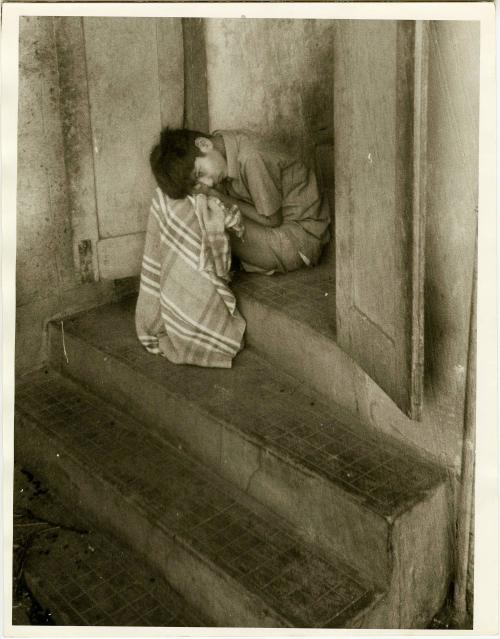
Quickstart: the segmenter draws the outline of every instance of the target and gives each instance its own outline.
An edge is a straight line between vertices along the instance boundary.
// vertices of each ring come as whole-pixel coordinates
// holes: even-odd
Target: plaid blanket
[[[243,336],[246,324],[236,307],[236,299],[227,284],[230,261],[229,241],[223,227],[232,226],[240,232],[241,220],[234,210],[229,211],[217,200],[201,195],[173,201],[156,188],[151,207],[147,228],[141,275],[141,281],[135,316],[138,339],[150,353],[163,355],[173,363],[229,368],[235,355],[243,348]]]
[[[229,280],[229,273],[231,260],[230,243],[225,229],[229,229],[241,238],[244,232],[240,211],[236,205],[228,209],[216,198],[212,196],[207,197],[201,194],[195,197],[195,209],[202,235],[199,269],[212,272],[224,279]]]

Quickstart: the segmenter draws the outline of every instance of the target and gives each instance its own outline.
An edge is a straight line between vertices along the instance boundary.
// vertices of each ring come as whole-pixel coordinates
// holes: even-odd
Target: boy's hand
[[[198,183],[194,186],[193,190],[194,194],[199,194],[199,193],[207,195],[210,194],[207,192],[211,189],[209,187],[203,184],[199,183]]]
[[[204,194],[208,196],[210,195],[221,198],[220,197],[220,193],[215,189],[211,187],[209,187],[203,184],[199,183],[194,188],[194,193],[196,194],[200,193]]]

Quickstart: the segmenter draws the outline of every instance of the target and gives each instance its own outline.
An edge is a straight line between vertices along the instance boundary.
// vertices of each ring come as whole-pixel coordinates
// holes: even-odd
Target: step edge
[[[179,544],[181,547],[217,573],[218,577],[231,584],[234,589],[263,605],[275,618],[283,623],[285,627],[296,627],[278,611],[262,597],[226,572],[223,567],[204,555],[178,533],[173,533],[161,522],[157,521],[153,524],[158,528],[175,543]],[[52,439],[56,436],[61,449],[71,463],[86,471],[86,466],[72,451],[68,449],[67,445],[37,420],[24,412],[22,418],[38,429],[43,431],[45,437]],[[102,475],[93,473],[93,478],[102,485],[110,489],[115,495],[120,497],[127,505],[135,508],[143,519],[149,520],[148,511],[138,502],[126,495],[117,488],[115,484]]]
[[[387,572],[383,571],[385,576],[383,581],[379,580],[375,574],[366,574],[361,565],[356,566],[356,572],[361,578],[361,582],[373,584],[381,591],[385,591],[391,582],[394,569],[392,556],[387,550],[390,539],[393,520],[385,517],[383,515],[365,507],[359,501],[352,499],[352,495],[343,490],[338,484],[327,480],[325,481],[320,477],[322,485],[332,491],[332,498],[334,492],[338,495],[338,499],[343,500],[352,508],[360,513],[360,517],[364,513],[368,514],[374,523],[377,521],[381,522],[381,526],[385,527],[384,536],[382,543],[385,547],[383,554],[388,557]],[[88,340],[77,335],[70,335],[80,346],[74,346],[80,350],[90,348],[94,351],[97,366],[104,353],[113,358],[113,354],[98,347],[92,344],[92,338]],[[402,513],[410,511],[414,506],[414,504],[427,499],[427,495],[438,489],[443,482],[439,481],[434,484],[430,491],[424,492],[421,490],[414,501],[404,503]],[[68,374],[71,380],[80,384],[99,396],[98,391],[91,384],[87,387],[87,382],[82,383],[78,375],[78,370],[76,369]],[[124,369],[122,370],[126,375],[127,370],[133,370],[135,377],[138,374],[144,376],[145,380],[149,379],[147,374],[140,371],[136,371],[126,362],[121,361],[118,358],[117,365]],[[60,369],[64,369],[64,361],[56,348],[53,359],[60,367]],[[213,416],[208,412],[209,418],[213,424],[218,424],[223,429],[225,424]],[[332,547],[325,551],[327,557],[334,560],[336,552]],[[165,390],[160,382],[153,380],[150,382],[153,383],[159,388],[161,393],[165,393]],[[242,430],[236,429],[237,436],[242,443],[244,440]],[[169,439],[160,435],[159,439],[170,443]],[[346,563],[351,566],[353,556],[349,555],[350,559]],[[124,410],[120,403],[116,404],[117,409]],[[288,465],[282,465],[282,468],[293,467]],[[224,477],[224,481],[231,481],[230,478]],[[195,410],[201,410],[196,404]],[[276,458],[281,461],[283,459],[279,456]],[[193,456],[199,460],[195,452]],[[378,515],[377,519],[373,519],[374,515]],[[140,420],[139,416],[135,418]],[[255,498],[255,495],[250,495]]]
[[[257,304],[269,310],[274,314],[281,318],[286,318],[287,322],[304,329],[308,332],[314,334],[315,338],[319,339],[325,344],[331,344],[352,360],[355,365],[359,366],[351,356],[340,348],[335,340],[325,335],[321,331],[307,323],[302,321],[295,317],[288,315],[284,309],[277,308],[253,295],[245,291],[237,291],[235,295],[238,303],[241,300],[251,303]]]
[[[347,573],[351,577],[375,591],[383,590],[368,576],[335,553],[330,553],[326,555],[317,549],[313,542],[302,537],[297,531],[296,527],[288,521],[283,516],[257,501],[255,497],[234,484],[228,479],[215,472],[198,458],[183,449],[179,452],[178,447],[169,439],[160,435],[155,431],[148,429],[147,436],[160,445],[170,448],[174,453],[184,456],[200,470],[208,471],[212,481],[216,482],[222,490],[249,510],[256,513],[263,518],[271,517],[275,520],[275,524],[280,526],[290,535],[294,537],[307,548],[313,549],[316,554],[337,567],[339,571]],[[123,409],[113,403],[109,402],[76,378],[66,375],[55,369],[44,366],[39,368],[39,372],[50,370],[52,374],[56,376],[75,391],[81,393],[106,405],[106,409],[116,419],[124,417],[138,427],[143,423],[137,417],[126,415]],[[36,419],[22,411],[29,420],[37,421]],[[344,495],[344,491],[340,491],[340,498]]]
[[[363,617],[369,614],[384,603],[384,599],[387,593],[379,591],[376,591],[366,604],[351,617],[347,617],[345,613],[340,613],[333,619],[329,621],[339,618],[341,621],[345,620],[345,622],[349,621],[350,625],[346,626],[340,626],[341,629],[342,627],[349,628],[356,628],[359,620],[363,619]],[[368,625],[363,627],[369,629]],[[366,594],[365,596],[360,599],[366,598]]]
[[[247,586],[237,579],[226,572],[222,566],[205,555],[191,544],[183,535],[182,531],[174,532],[161,521],[151,522],[150,518],[151,512],[133,495],[127,495],[113,482],[102,473],[93,473],[94,479],[111,491],[129,506],[139,512],[141,517],[149,521],[165,535],[212,570],[216,572],[219,578],[229,581],[233,588],[261,603],[272,616],[281,621],[284,627],[300,628],[296,622],[286,617],[263,598],[258,591]],[[387,593],[372,583],[369,578],[361,575],[345,561],[339,561],[339,571],[344,573],[346,569],[361,582],[367,591],[362,598],[369,597],[369,600],[363,608],[356,613],[356,617],[369,613]],[[86,467],[85,461],[79,458],[67,443],[32,416],[21,409],[22,419],[27,421],[43,432],[45,437],[49,439],[56,439],[58,443],[58,457],[64,455],[73,463],[85,471]],[[306,545],[297,537],[301,544]],[[337,616],[343,616],[342,611]],[[348,615],[345,619],[352,619]]]
[[[37,573],[28,563],[24,568],[23,575],[30,591],[34,594],[37,601],[50,612],[51,610],[51,598],[39,583],[40,579]],[[159,578],[171,589],[175,592],[177,597],[181,599],[183,605],[193,608],[192,604],[189,604],[185,598],[172,588],[164,576],[155,569],[151,568],[155,575],[155,579]],[[196,615],[201,618],[205,622],[203,626],[181,626],[185,628],[213,627],[213,621],[196,609]],[[151,628],[154,626],[127,626],[117,625],[113,628],[125,628],[129,627],[140,628]],[[99,628],[104,626],[104,624],[90,624],[85,627],[94,627]],[[110,535],[99,530],[100,535],[109,539]],[[136,562],[141,560],[139,555],[135,553],[134,559]],[[61,612],[62,617],[68,618],[67,613]],[[56,625],[76,625],[68,623],[61,623]],[[128,554],[132,554],[134,550],[127,549]],[[173,628],[176,626],[165,626],[164,627]],[[75,609],[76,614],[79,615],[79,611]],[[119,544],[123,549],[123,542]]]
[[[358,507],[383,521],[389,525],[396,519],[409,510],[417,503],[424,499],[428,492],[437,488],[446,481],[445,477],[437,476],[433,484],[424,493],[420,492],[414,495],[414,499],[389,514],[381,514],[361,501],[362,497],[358,498],[355,493],[351,492],[345,488],[342,481],[328,478],[320,472],[310,468],[297,459],[282,452],[270,444],[265,443],[266,450],[283,464],[290,466],[302,474],[320,481],[330,487],[333,486],[340,494],[344,495]],[[181,400],[192,409],[216,423],[221,427],[257,447],[263,447],[263,442],[259,438],[248,433],[231,424],[231,422],[214,415],[208,408],[198,405],[196,401],[177,391],[162,387],[156,380],[150,378],[143,372],[134,370],[134,374],[159,388],[160,387],[171,397]],[[66,336],[90,347],[97,353],[105,353],[107,358],[111,358],[121,365],[129,367],[126,363],[121,362],[114,354],[104,350],[70,331],[65,330]],[[428,464],[431,462],[425,460],[416,460],[422,463]],[[434,468],[436,475],[442,469]],[[52,330],[60,330],[57,326],[53,325]],[[56,368],[64,376],[63,369]],[[169,440],[158,435],[159,439]]]
[[[458,473],[455,467],[447,465],[441,460],[424,449],[410,442],[403,442],[396,437],[386,432],[382,432],[371,425],[363,422],[359,416],[350,409],[327,397],[312,386],[308,386],[308,391],[329,409],[337,420],[345,426],[347,417],[359,428],[366,429],[368,433],[372,435],[383,436],[387,441],[401,449],[406,448],[409,456],[414,462],[428,465],[436,479],[435,486],[445,481],[449,472]],[[322,340],[323,345],[347,359],[364,377],[368,375],[351,356],[339,346],[335,340],[326,336],[308,324],[288,315],[285,311],[276,308],[246,292],[238,293],[251,303],[266,309],[271,309],[274,314],[311,333]],[[253,440],[251,435],[231,426],[230,422],[226,422],[233,432],[240,432],[244,438],[259,444],[258,436]],[[129,295],[117,302],[113,301],[102,304],[97,308],[119,304],[125,300],[132,299],[134,295]],[[77,319],[89,313],[88,309],[69,316],[64,320]],[[48,325],[60,331],[60,319],[48,320]],[[258,349],[251,345],[248,348],[264,361],[268,361]],[[69,329],[64,330],[66,335],[71,334],[75,338],[83,342],[86,341]],[[330,480],[313,469],[303,466],[313,475]],[[301,382],[293,373],[286,373],[287,376]],[[170,391],[169,392],[185,399],[184,395]],[[97,350],[101,350],[93,344],[91,345]],[[384,393],[383,389],[379,389]],[[104,351],[109,355],[114,356]]]
[[[315,394],[324,402],[331,406],[333,411],[337,405],[341,413],[348,412],[359,425],[366,428],[368,432],[383,436],[400,447],[403,446],[407,448],[410,456],[433,467],[436,472],[444,475],[451,472],[458,476],[460,471],[453,462],[447,461],[424,448],[411,441],[403,441],[396,436],[381,430],[365,422],[350,409],[341,404],[313,386],[309,386],[311,392]],[[363,377],[368,377],[386,397],[392,402],[387,394],[366,372],[347,351],[343,350],[335,340],[325,335],[305,322],[290,316],[283,310],[272,306],[265,301],[257,298],[250,293],[242,291],[237,294],[237,301],[241,297],[244,303],[263,309],[267,312],[272,311],[272,314],[284,319],[295,326],[313,335],[315,339],[321,339],[322,343],[326,348],[344,359],[348,360],[351,366]],[[262,358],[264,354],[251,341],[249,348],[254,348]],[[287,373],[297,380],[307,384],[305,380],[300,380],[293,372]]]

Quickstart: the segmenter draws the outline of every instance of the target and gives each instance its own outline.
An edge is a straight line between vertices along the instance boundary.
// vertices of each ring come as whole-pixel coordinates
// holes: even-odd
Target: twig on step
[[[64,323],[61,319],[61,328],[62,340],[63,350],[67,365],[68,363],[69,365],[69,361],[66,349],[65,340],[64,327]]]

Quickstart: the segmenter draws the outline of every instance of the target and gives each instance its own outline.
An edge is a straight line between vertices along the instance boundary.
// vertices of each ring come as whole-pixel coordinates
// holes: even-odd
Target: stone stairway
[[[369,613],[378,596],[367,580],[363,580],[341,562],[315,555],[308,546],[295,536],[285,522],[238,495],[222,480],[176,447],[151,435],[144,426],[56,373],[43,371],[24,379],[19,388],[20,414],[17,431],[24,458],[37,467],[39,473],[59,487],[68,503],[76,504],[93,518],[98,525],[124,540],[160,571],[173,588],[220,626],[290,627],[336,627],[358,623]]]
[[[16,418],[16,452],[66,492],[65,496],[158,568],[172,587],[218,626],[424,628],[442,604],[448,587],[450,566],[448,491],[445,473],[397,443],[366,428],[340,405],[331,385],[341,388],[342,379],[327,380],[329,369],[321,364],[335,346],[330,336],[326,271],[317,269],[296,275],[294,296],[279,290],[280,278],[242,278],[236,284],[240,306],[248,321],[248,348],[237,357],[230,371],[173,365],[144,351],[134,335],[134,298],[50,325],[50,370],[18,382]],[[306,385],[300,378],[309,367],[313,372]],[[311,300],[301,294],[307,286]],[[305,368],[298,372],[301,356]]]
[[[34,625],[203,627],[210,626],[211,622],[185,601],[148,562],[114,537],[95,527],[80,508],[74,509],[72,499],[65,499],[65,504],[32,473],[16,466],[14,472],[14,554],[13,625]],[[55,385],[52,377],[46,377],[43,382],[36,376],[30,376],[31,390],[36,388],[38,395],[37,406],[47,408],[48,388],[52,392],[62,385]],[[59,395],[59,407],[65,400]],[[33,401],[28,412],[33,413]],[[77,392],[75,399],[81,399],[81,395]],[[70,404],[66,395],[66,406]]]

